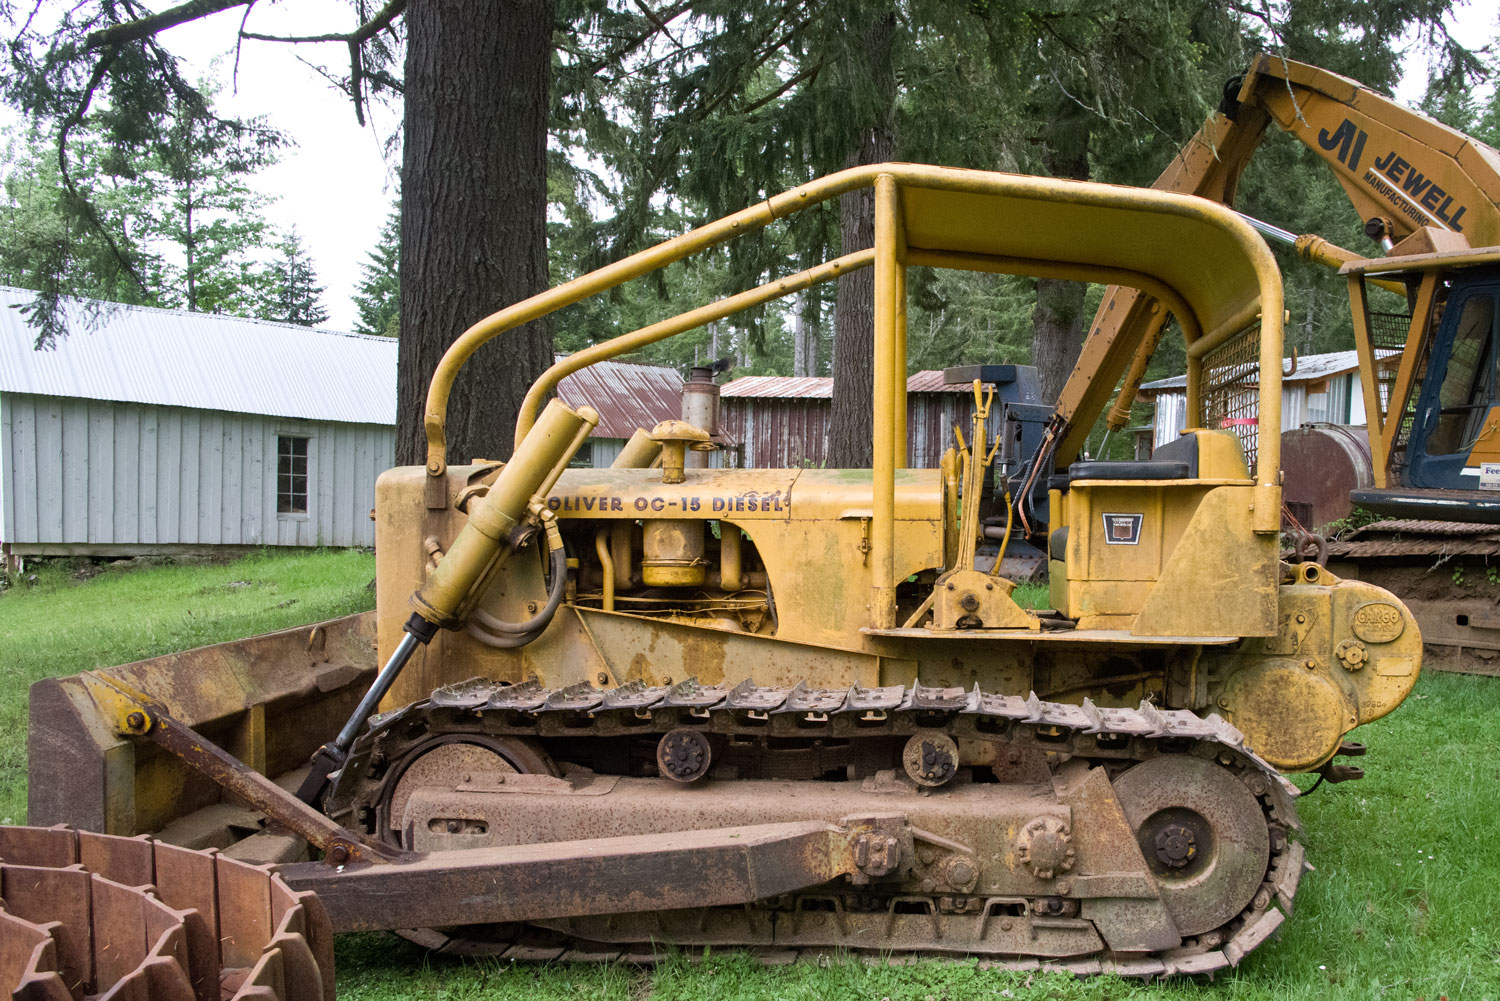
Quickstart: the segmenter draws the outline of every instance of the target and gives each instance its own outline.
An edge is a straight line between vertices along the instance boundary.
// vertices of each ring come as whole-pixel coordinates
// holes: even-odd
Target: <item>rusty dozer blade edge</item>
[[[211,851],[194,851],[144,837],[126,838],[69,829],[0,826],[0,987],[0,995],[33,1001],[71,1001],[75,998],[101,996],[126,1001],[331,1001],[335,996],[332,926],[316,895],[294,889],[267,867],[250,865]]]

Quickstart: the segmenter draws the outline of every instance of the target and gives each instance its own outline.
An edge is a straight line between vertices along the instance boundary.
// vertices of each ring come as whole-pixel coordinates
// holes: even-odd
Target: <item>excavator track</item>
[[[1255,799],[1269,851],[1225,919],[1185,937],[1175,947],[1142,953],[1102,950],[1066,877],[1033,898],[986,896],[976,884],[969,892],[891,893],[872,887],[835,887],[759,901],[746,907],[589,916],[531,924],[407,930],[405,936],[438,951],[536,960],[652,962],[668,948],[746,948],[767,963],[853,953],[878,962],[917,956],[976,957],[997,968],[1150,976],[1207,973],[1234,965],[1273,933],[1288,914],[1305,864],[1294,805],[1297,788],[1246,747],[1241,733],[1221,718],[1143,704],[1134,709],[1065,704],[966,689],[914,686],[832,689],[687,682],[653,687],[637,681],[611,690],[582,684],[562,688],[474,680],[436,690],[429,699],[375,718],[358,741],[324,808],[338,820],[399,842],[388,814],[392,795],[413,762],[431,748],[459,743],[496,750],[519,772],[543,771],[588,777],[594,772],[571,763],[558,770],[539,749],[562,742],[576,750],[591,740],[636,736],[644,744],[685,728],[723,741],[795,742],[801,750],[779,765],[780,774],[803,773],[805,780],[858,758],[857,744],[919,735],[995,742],[1000,760],[1043,759],[1055,785],[1101,765],[1116,783],[1138,765],[1176,785],[1175,776],[1208,773],[1197,793],[1213,801],[1221,783],[1241,783]],[[1137,812],[1150,812],[1153,783],[1133,780]],[[936,801],[950,790],[912,787],[913,802]],[[1178,914],[1189,922],[1204,917],[1191,897],[1182,899]],[[899,766],[865,782],[901,782]]]

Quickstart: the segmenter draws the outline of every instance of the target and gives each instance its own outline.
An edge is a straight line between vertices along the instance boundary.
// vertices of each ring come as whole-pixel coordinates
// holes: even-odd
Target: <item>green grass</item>
[[[1044,583],[1025,582],[1018,584],[1012,593],[1012,597],[1020,607],[1028,609],[1042,609],[1050,607],[1050,593],[1048,585]]]
[[[122,663],[326,619],[372,608],[375,594],[366,588],[374,574],[374,555],[354,550],[334,550],[297,554],[268,551],[226,563],[147,566],[105,564],[97,576],[79,580],[80,561],[53,561],[31,569],[0,596],[0,822],[21,823],[25,815],[25,749],[27,688],[38,679]]]
[[[756,998],[942,1001],[965,998],[1077,1001],[1228,1001],[1500,1000],[1500,726],[1500,680],[1428,673],[1404,707],[1355,735],[1371,744],[1365,781],[1320,789],[1299,803],[1314,872],[1305,878],[1285,934],[1215,981],[1177,981],[1155,984],[981,971],[972,963],[925,962],[903,968],[873,968],[857,962],[762,968],[740,952],[678,957],[650,971],[622,966],[571,967],[437,958],[388,934],[348,936],[338,942],[339,993],[347,1001],[394,1001],[398,999],[653,999]],[[330,552],[297,556],[263,555],[224,565],[112,570],[93,580],[76,583],[63,568],[43,569],[37,583],[0,594],[0,814],[19,819],[24,797],[25,685],[43,675],[69,673],[368,608],[373,561],[367,554]]]

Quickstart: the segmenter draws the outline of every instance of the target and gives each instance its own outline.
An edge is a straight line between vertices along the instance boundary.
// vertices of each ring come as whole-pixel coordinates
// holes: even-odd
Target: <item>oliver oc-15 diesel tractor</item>
[[[1179,194],[927,166],[884,163],[815,181],[499,312],[457,339],[433,378],[426,411],[427,465],[388,471],[376,487],[379,672],[371,661],[369,616],[39,684],[32,695],[31,819],[221,848],[227,856],[274,862],[293,891],[315,891],[335,930],[391,928],[436,948],[582,959],[641,954],[664,945],[976,955],[999,963],[1145,975],[1207,971],[1236,963],[1282,923],[1305,867],[1288,770],[1347,775],[1348,731],[1398,706],[1419,674],[1421,638],[1407,609],[1381,589],[1278,560],[1279,480],[1279,420],[1283,307],[1280,274],[1262,239],[1222,205]],[[1063,432],[1097,419],[1113,387],[1088,383],[1141,347],[1122,338],[1084,353],[1065,401],[1029,447],[1008,535],[1045,540],[1052,609],[1020,608],[1010,582],[976,556],[991,443],[978,420],[935,469],[907,469],[905,279],[910,267],[954,268],[1124,285],[1144,290],[1172,311],[1186,338],[1190,432],[1148,462],[1079,461],[1052,474],[1051,453]],[[610,469],[568,468],[598,415],[544,400],[561,378],[582,368],[866,266],[875,270],[873,469],[708,469],[692,456],[714,445],[705,429],[678,420],[641,430]],[[874,188],[875,245],[598,345],[561,360],[536,382],[518,417],[511,461],[450,463],[443,432],[453,376],[478,347],[523,323],[844,193]]]

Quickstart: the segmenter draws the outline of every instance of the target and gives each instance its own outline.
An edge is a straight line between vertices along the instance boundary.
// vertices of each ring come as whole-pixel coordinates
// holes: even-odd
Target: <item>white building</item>
[[[1292,430],[1308,423],[1325,423],[1363,425],[1367,422],[1357,352],[1351,350],[1298,357],[1294,363],[1290,357],[1283,362],[1282,399],[1281,431]],[[1181,375],[1142,384],[1140,396],[1155,403],[1153,450],[1180,437],[1185,426],[1186,375]]]
[[[64,313],[69,334],[47,350],[34,350],[36,333],[18,307],[34,300],[33,292],[0,286],[0,553],[11,559],[27,555],[127,556],[202,551],[205,547],[369,546],[374,544],[373,506],[375,478],[394,463],[397,341],[237,317],[85,301],[71,302]],[[601,423],[579,454],[580,465],[608,466],[633,431],[679,415],[682,377],[670,368],[609,362],[563,379],[557,394],[573,407],[587,402],[600,412]]]
[[[35,332],[17,307],[34,299],[30,291],[0,287],[0,541],[7,555],[133,555],[192,551],[208,546],[361,546],[373,544],[372,508],[375,478],[393,463],[396,386],[395,341],[228,316],[74,301],[65,309],[69,333],[48,350],[34,350]]]

